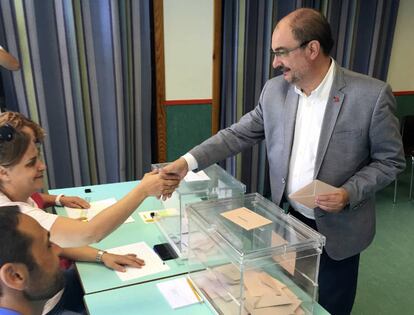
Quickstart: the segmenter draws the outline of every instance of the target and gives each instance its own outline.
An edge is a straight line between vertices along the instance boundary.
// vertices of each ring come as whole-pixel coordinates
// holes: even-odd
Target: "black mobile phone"
[[[154,251],[157,253],[160,258],[164,261],[178,258],[178,256],[172,247],[169,243],[161,243],[163,244],[158,244],[153,246]]]

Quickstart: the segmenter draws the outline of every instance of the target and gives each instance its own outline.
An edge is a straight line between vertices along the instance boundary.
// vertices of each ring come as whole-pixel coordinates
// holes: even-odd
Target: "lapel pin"
[[[334,102],[339,102],[339,97],[338,96],[334,96],[333,99]]]

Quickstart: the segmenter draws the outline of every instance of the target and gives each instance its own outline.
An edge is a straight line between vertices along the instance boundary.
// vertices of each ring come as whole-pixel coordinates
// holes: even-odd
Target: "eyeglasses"
[[[297,50],[297,49],[305,47],[311,40],[310,40],[302,42],[299,46],[291,49],[285,48],[281,48],[274,51],[271,49],[270,53],[271,51],[272,58],[279,57],[284,57],[288,56],[290,52]]]
[[[5,125],[0,127],[0,141],[7,142],[12,141],[14,137],[15,131],[15,129],[11,126],[7,124]]]

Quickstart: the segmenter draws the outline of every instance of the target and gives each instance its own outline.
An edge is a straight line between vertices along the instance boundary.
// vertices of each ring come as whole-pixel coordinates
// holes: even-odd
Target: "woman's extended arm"
[[[140,183],[136,186],[124,197],[116,203],[102,211],[88,222],[84,222],[79,220],[62,217],[58,217],[52,226],[50,231],[51,235],[51,241],[63,247],[75,247],[87,245],[91,243],[98,242],[109,234],[122,224],[141,203],[146,197],[151,196],[159,197],[165,194],[170,193],[175,190],[179,183],[179,177],[172,175],[168,178],[163,178],[155,171],[146,174]]]

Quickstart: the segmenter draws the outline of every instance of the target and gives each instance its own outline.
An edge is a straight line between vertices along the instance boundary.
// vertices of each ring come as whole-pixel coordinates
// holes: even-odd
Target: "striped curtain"
[[[237,1],[223,0],[223,32],[222,45],[223,49],[222,64],[221,128],[225,128],[238,121],[243,114],[253,109],[257,104],[261,89],[268,79],[278,74],[271,66],[270,53],[271,36],[274,27],[281,18],[298,8],[309,7],[321,11],[328,19],[331,25],[335,44],[332,54],[333,58],[344,67],[384,80],[386,79],[399,1],[395,0],[386,1],[380,0],[349,0],[337,1],[321,0],[317,1],[305,0],[241,0]],[[265,143],[263,142],[244,152],[235,158],[230,158],[223,164],[226,169],[246,184],[248,192],[258,192],[270,198],[270,191]]]
[[[150,0],[135,1],[99,0],[1,0],[0,15],[0,44],[21,61],[22,69],[13,73],[2,71],[7,109],[20,112],[41,124],[47,133],[43,154],[48,168],[48,186],[54,188],[115,182],[139,178],[149,169],[151,161],[151,118],[153,86],[152,81],[150,19],[152,12]]]

